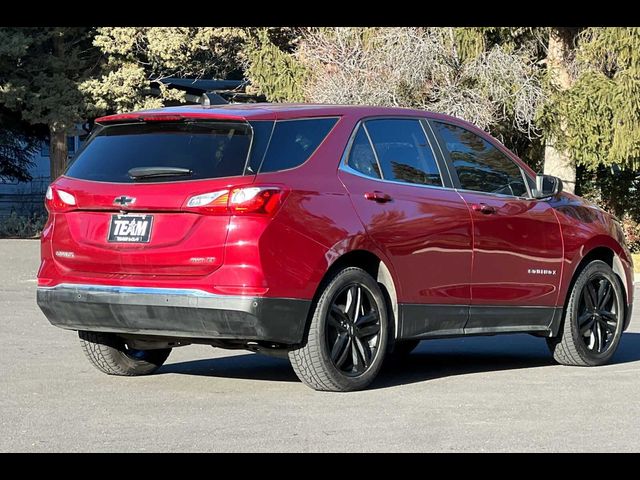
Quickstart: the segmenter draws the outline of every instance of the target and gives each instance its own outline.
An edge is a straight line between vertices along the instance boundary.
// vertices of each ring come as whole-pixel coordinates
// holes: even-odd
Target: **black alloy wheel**
[[[556,361],[564,365],[583,366],[597,366],[609,362],[615,353],[621,339],[625,315],[625,296],[621,281],[609,265],[602,261],[596,260],[586,265],[579,273],[571,289],[558,335],[547,339],[547,343]]]
[[[289,352],[289,358],[296,374],[305,384],[316,390],[342,392],[364,389],[375,379],[384,361],[388,341],[390,316],[386,298],[380,285],[369,273],[359,267],[348,267],[337,272],[320,286],[318,300],[314,303],[307,335],[304,343]]]
[[[333,299],[328,315],[328,327],[326,331],[326,339],[332,363],[335,367],[346,375],[355,376],[362,374],[370,365],[379,347],[380,317],[372,294],[365,286],[358,284],[344,286]]]
[[[610,280],[601,275],[595,275],[589,279],[583,287],[578,309],[578,325],[580,337],[587,349],[598,354],[605,354],[612,346],[612,341],[621,321],[617,306],[617,295]]]

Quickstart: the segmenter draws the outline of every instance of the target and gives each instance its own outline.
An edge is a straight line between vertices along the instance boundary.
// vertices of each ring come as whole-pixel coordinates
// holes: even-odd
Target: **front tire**
[[[366,388],[376,377],[383,362],[387,345],[388,331],[387,307],[383,293],[375,280],[364,270],[354,267],[349,267],[337,273],[325,287],[316,305],[313,313],[306,343],[301,347],[289,352],[289,357],[294,370],[302,382],[315,390],[341,392],[360,390]]]
[[[108,375],[125,376],[134,376],[147,375],[156,371],[166,360],[171,352],[171,348],[162,349],[144,350],[128,349],[123,339],[112,334],[95,332],[79,331],[79,338],[86,357],[95,368]]]
[[[622,287],[611,267],[602,261],[597,260],[588,264],[578,276],[571,290],[559,336],[547,339],[547,343],[554,358],[558,363],[573,366],[596,366],[608,363],[613,356],[619,344],[623,328],[625,307]]]

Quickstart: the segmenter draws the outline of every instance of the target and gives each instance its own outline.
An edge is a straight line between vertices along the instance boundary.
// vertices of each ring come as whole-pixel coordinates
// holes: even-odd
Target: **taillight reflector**
[[[49,212],[60,212],[72,210],[76,205],[76,199],[74,195],[68,192],[54,188],[49,186],[45,195],[45,206]]]

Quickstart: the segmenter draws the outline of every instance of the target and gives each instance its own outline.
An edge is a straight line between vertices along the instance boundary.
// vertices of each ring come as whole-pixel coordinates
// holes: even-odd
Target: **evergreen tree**
[[[640,168],[640,28],[607,28],[593,27],[585,30],[579,34],[576,55],[577,78],[569,89],[561,90],[554,95],[548,105],[545,118],[547,130],[559,147],[569,152],[577,164],[594,171],[601,165],[608,166],[616,164],[626,168],[636,169]]]
[[[150,82],[171,76],[188,77],[211,76],[230,77],[242,77],[240,56],[245,34],[243,29],[188,27],[126,27],[70,28],[65,27],[23,28],[1,27],[0,32],[0,105],[31,125],[45,125],[49,131],[50,141],[51,179],[55,179],[65,170],[68,156],[66,137],[76,124],[101,114],[144,108],[161,107],[166,100],[183,101],[185,93],[170,89],[159,83],[160,95],[151,95]],[[26,164],[23,160],[29,156],[29,149],[19,154],[16,148],[23,143],[17,137],[5,135],[4,145],[6,150],[10,138],[16,138],[10,147],[14,157],[5,156],[4,167],[16,166],[18,171],[23,171]]]
[[[54,179],[64,171],[67,159],[67,134],[77,122],[81,122],[86,116],[86,105],[79,85],[96,70],[98,51],[92,47],[93,28],[62,27],[28,28],[2,27],[0,31],[0,105],[16,113],[25,121],[33,125],[41,124],[47,126],[50,138],[51,179]]]
[[[0,108],[0,149],[0,182],[5,181],[28,181],[32,179],[28,169],[33,165],[32,158],[39,146],[43,133],[23,122],[14,114],[4,109]]]
[[[166,87],[158,81],[166,77],[211,78],[221,78],[242,77],[240,50],[244,44],[245,31],[237,28],[183,27],[101,27],[96,30],[93,44],[101,54],[100,70],[97,74],[84,81],[79,87],[89,100],[94,115],[110,112],[118,112],[161,107],[168,101],[184,102],[184,92]],[[160,89],[160,96],[151,93],[150,85],[155,80]]]

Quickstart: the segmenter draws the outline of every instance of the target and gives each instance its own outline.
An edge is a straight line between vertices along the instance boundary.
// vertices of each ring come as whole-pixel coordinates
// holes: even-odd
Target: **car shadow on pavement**
[[[389,358],[372,388],[383,388],[452,376],[488,372],[551,366],[561,367],[554,362],[544,339],[525,334],[499,335],[488,337],[471,337],[454,339],[423,341],[412,354],[404,358]],[[624,333],[621,342],[611,364],[617,364],[640,361],[640,333]]]
[[[293,371],[288,359],[279,358],[253,353],[246,354],[176,363],[168,363],[159,369],[156,374],[170,373],[203,376],[257,380],[294,382],[299,380]]]
[[[371,385],[371,389],[386,388],[400,385],[426,381],[438,378],[476,373],[551,366],[555,365],[543,339],[524,334],[491,336],[423,341],[409,356],[387,358],[376,381]],[[248,354],[167,364],[158,371],[159,374],[168,373],[214,377],[287,382],[299,382],[287,360],[258,354]],[[640,361],[640,333],[629,332],[625,334],[611,364],[618,364]]]

